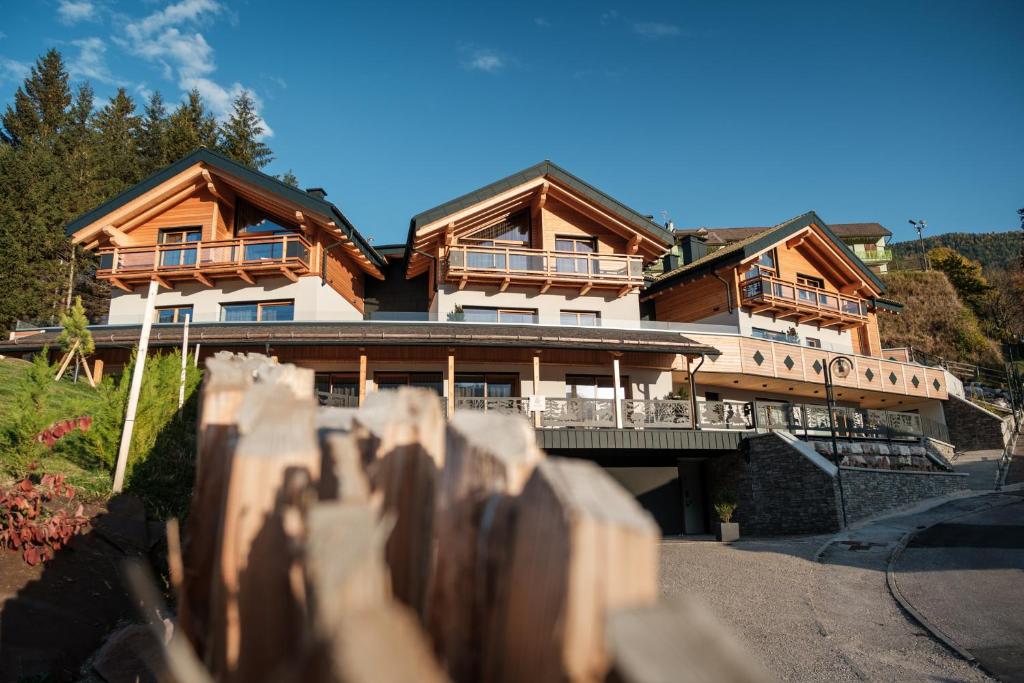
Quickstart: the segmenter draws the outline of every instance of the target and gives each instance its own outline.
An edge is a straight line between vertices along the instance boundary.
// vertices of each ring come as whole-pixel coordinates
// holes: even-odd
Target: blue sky
[[[0,101],[8,101],[27,65],[52,45],[63,50],[75,79],[89,78],[102,98],[122,84],[139,97],[157,88],[172,102],[196,85],[220,114],[241,87],[253,91],[271,133],[267,138],[277,157],[268,171],[294,170],[303,186],[323,186],[361,231],[379,244],[403,241],[410,216],[548,157],[634,208],[684,226],[770,225],[813,208],[828,222],[882,221],[902,240],[912,236],[907,218],[926,218],[930,233],[1013,229],[1024,198],[1024,51],[1020,49],[1024,2],[1008,2],[562,3],[281,2],[60,0],[5,1],[0,17]]]

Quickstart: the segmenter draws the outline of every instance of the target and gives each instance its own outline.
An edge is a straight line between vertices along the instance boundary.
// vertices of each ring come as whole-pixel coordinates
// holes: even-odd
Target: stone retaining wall
[[[951,396],[943,404],[943,411],[951,440],[958,451],[989,450],[1003,450],[1008,442],[1012,427],[1012,417],[1003,418],[966,400]]]
[[[946,495],[967,489],[968,474],[962,473],[899,471],[843,467],[841,475],[846,502],[847,522],[851,523],[926,499]]]

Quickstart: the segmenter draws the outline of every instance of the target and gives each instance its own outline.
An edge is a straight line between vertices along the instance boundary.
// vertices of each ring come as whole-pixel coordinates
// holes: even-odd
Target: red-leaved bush
[[[68,419],[59,421],[51,425],[39,433],[36,437],[36,441],[44,444],[49,448],[53,448],[57,441],[69,433],[77,429],[87,431],[91,428],[93,420],[92,416],[80,416],[82,417]]]
[[[80,503],[72,514],[67,509],[75,494],[73,487],[65,482],[63,474],[46,474],[37,485],[27,478],[0,492],[0,548],[21,551],[23,559],[31,566],[52,558],[75,534],[84,532],[89,527],[89,518],[83,515],[83,507]]]

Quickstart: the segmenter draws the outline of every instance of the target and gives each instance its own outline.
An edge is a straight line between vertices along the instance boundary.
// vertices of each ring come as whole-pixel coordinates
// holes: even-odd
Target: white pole
[[[143,376],[145,363],[155,306],[155,302],[158,286],[157,280],[151,280],[149,284],[143,321],[136,360],[131,383],[128,403],[115,472],[113,487],[113,493],[120,493],[123,488],[126,467],[131,441]]]
[[[188,347],[188,339],[190,318],[190,314],[186,314],[185,317],[183,332],[182,355],[178,406],[179,410],[182,408],[184,400],[184,393],[185,389]]]
[[[194,355],[194,367],[198,367],[200,348],[202,343],[197,343],[195,348]]]
[[[616,428],[623,429],[622,402],[620,398],[621,389],[620,370],[619,358],[617,356],[613,358],[613,380],[614,402],[614,412]]]

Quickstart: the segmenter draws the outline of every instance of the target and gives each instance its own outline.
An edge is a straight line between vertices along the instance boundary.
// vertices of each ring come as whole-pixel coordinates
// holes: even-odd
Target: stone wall
[[[989,450],[1001,450],[1006,446],[1012,429],[1011,417],[1002,418],[968,401],[952,396],[943,403],[943,411],[951,440],[958,451]]]
[[[925,499],[946,495],[967,489],[968,475],[964,473],[926,472],[883,470],[843,467],[841,474],[848,524],[891,510],[915,503]]]
[[[834,476],[796,449],[779,434],[772,433],[751,437],[743,442],[743,465],[737,484],[737,508],[735,518],[739,522],[742,534],[759,535],[775,535],[837,532],[841,527],[838,489]]]

